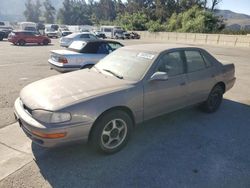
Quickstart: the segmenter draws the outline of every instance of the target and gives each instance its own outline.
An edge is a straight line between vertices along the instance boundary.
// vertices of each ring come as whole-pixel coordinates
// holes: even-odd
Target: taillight
[[[64,57],[59,57],[58,60],[58,62],[65,64],[69,63],[68,62],[68,60]]]

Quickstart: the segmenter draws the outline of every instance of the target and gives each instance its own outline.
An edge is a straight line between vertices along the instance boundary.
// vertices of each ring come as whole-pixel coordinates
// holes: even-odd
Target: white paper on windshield
[[[153,59],[155,55],[147,53],[142,52],[138,54],[137,57],[139,57],[152,60]]]

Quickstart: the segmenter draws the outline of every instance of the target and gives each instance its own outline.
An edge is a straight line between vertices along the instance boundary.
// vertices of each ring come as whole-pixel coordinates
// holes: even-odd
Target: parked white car
[[[45,31],[45,35],[50,38],[55,38],[53,37],[58,38],[58,32],[51,28],[46,28]]]
[[[99,38],[97,37],[93,34],[89,32],[83,32],[81,33],[74,33],[67,36],[61,38],[60,41],[60,46],[65,47],[69,47],[73,41],[83,41],[97,39]]]

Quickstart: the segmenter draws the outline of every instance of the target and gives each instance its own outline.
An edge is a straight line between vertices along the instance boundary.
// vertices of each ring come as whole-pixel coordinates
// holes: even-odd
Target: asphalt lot
[[[29,152],[23,154],[32,156],[30,161],[0,181],[0,187],[250,187],[250,108],[250,48],[232,48],[213,46],[202,46],[224,63],[235,63],[237,81],[235,87],[227,93],[219,112],[212,114],[205,114],[193,107],[179,111],[148,121],[136,128],[133,137],[126,148],[117,154],[109,156],[100,155],[93,152],[85,145],[77,145],[49,150],[43,149],[26,141]],[[52,41],[53,45],[45,46],[30,46],[20,47],[14,46],[5,41],[0,42],[0,127],[8,128],[10,124],[14,123],[13,112],[14,99],[17,98],[22,87],[32,82],[59,73],[49,69],[47,62],[50,50],[60,48],[56,39]],[[126,45],[151,42],[150,41],[134,40],[132,41],[121,41]],[[16,150],[22,150],[17,144]],[[0,141],[0,146],[6,142]],[[16,140],[11,142],[20,142]]]

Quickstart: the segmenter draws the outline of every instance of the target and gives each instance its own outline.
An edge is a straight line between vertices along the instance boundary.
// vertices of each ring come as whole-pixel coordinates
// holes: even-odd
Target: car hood
[[[117,91],[130,88],[133,82],[125,80],[121,80],[117,78],[112,76],[108,76],[97,72],[93,70],[81,70],[73,72],[55,76],[50,77],[33,83],[23,88],[20,94],[20,97],[23,103],[29,108],[33,110],[36,109],[42,109],[54,111],[59,110],[63,108],[78,102],[87,100],[96,97]]]

